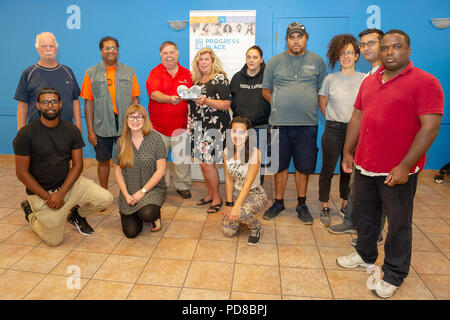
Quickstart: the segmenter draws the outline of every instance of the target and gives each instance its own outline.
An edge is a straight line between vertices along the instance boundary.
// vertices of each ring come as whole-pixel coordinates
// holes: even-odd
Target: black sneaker
[[[326,227],[330,226],[331,221],[330,216],[330,211],[329,207],[324,207],[321,212],[320,215],[320,222],[322,226]]]
[[[297,206],[296,210],[298,217],[303,224],[308,225],[312,225],[313,223],[313,219],[309,211],[308,207],[304,204],[300,206]]]
[[[339,211],[338,212],[339,215],[343,220],[345,216],[348,215],[348,205],[344,207],[341,207]]]
[[[192,197],[190,190],[178,190],[178,188],[176,192],[184,199],[188,199]]]
[[[444,174],[438,174],[436,175],[435,175],[434,179],[435,183],[442,184],[444,181]]]
[[[67,218],[67,221],[76,227],[80,233],[80,234],[85,235],[89,235],[93,233],[94,233],[94,231],[85,218],[81,217],[78,213],[78,209],[79,207],[77,204],[76,206],[72,208],[70,213]]]
[[[262,233],[261,226],[256,227],[258,228],[252,229],[250,231],[250,235],[248,239],[248,245],[256,245],[259,241],[261,237]]]
[[[264,219],[269,220],[273,219],[274,218],[281,212],[284,210],[285,210],[285,208],[284,204],[279,204],[281,203],[274,202],[272,206],[267,210],[265,212],[263,216]]]
[[[28,201],[29,200],[25,200],[21,202],[21,206],[25,214],[25,217],[26,221],[29,221],[28,217],[32,212],[31,206],[30,205]]]

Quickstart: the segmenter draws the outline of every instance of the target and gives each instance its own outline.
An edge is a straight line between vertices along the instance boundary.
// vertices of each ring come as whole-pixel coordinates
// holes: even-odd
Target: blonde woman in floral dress
[[[219,211],[223,203],[222,199],[219,192],[219,175],[214,163],[223,163],[223,158],[224,134],[229,125],[231,119],[229,111],[231,103],[231,98],[229,82],[219,60],[214,51],[208,48],[203,48],[197,52],[192,63],[192,70],[193,84],[201,87],[201,94],[199,99],[189,101],[188,124],[188,129],[191,135],[191,139],[192,155],[197,163],[199,163],[204,177],[207,188],[207,195],[198,201],[197,205],[211,204],[207,212],[210,213],[215,213]]]

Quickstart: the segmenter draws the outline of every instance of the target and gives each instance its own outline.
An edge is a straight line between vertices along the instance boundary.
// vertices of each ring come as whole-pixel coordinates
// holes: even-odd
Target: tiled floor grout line
[[[93,279],[95,275],[103,266],[106,262],[123,239],[123,237],[112,250],[108,253],[106,258],[105,259],[97,269],[93,272],[91,276],[82,289],[80,289],[78,293],[74,296],[72,300],[76,300],[84,289],[88,286],[88,285]],[[96,228],[102,224],[105,220],[106,219],[112,215],[111,211],[109,214],[105,216],[102,220],[98,222]],[[74,247],[72,251],[75,251],[77,247],[88,238],[86,238],[81,241]],[[110,188],[113,186],[107,186]],[[91,252],[93,251],[89,251],[87,252]]]
[[[232,300],[232,295],[234,282],[234,278],[236,270],[237,259],[237,255],[239,243],[239,239],[238,238],[236,243],[235,250],[235,251],[233,263],[233,269],[231,282],[231,286],[229,294],[229,300]],[[239,237],[239,233],[237,236]]]
[[[203,222],[202,229],[201,231],[198,239],[196,239],[197,241],[196,245],[191,258],[190,261],[187,271],[182,284],[181,283],[180,291],[176,300],[180,300],[181,295],[186,281],[189,274],[190,269],[194,260],[195,255],[198,248],[199,243],[201,239],[201,236],[204,230],[206,223],[207,217]],[[182,202],[180,205],[181,206]]]
[[[328,286],[331,294],[332,300],[336,300],[336,298],[332,289],[332,288],[325,265],[323,261],[321,253],[316,237],[315,233],[312,226],[311,227],[311,232],[312,232],[315,244],[315,247],[318,252],[322,265],[323,268],[320,270],[324,270],[323,271],[327,280]]]
[[[275,219],[274,224],[275,238],[276,252],[277,250],[278,269],[279,273],[280,291],[280,300],[284,300],[283,288],[282,281],[281,264],[279,251],[279,247],[277,229],[277,224]]]
[[[425,280],[423,278],[421,274],[417,272],[413,266],[411,264],[411,267],[415,272],[419,278],[423,283],[430,293],[431,293],[435,300],[439,300],[431,289],[427,284]],[[406,281],[407,277],[405,280]]]
[[[429,238],[425,232],[424,233],[414,221],[412,222],[415,226],[428,241],[437,249],[439,253],[441,253],[448,261],[449,259],[443,251],[441,251],[439,247],[435,245],[435,243]],[[411,268],[413,268],[415,272],[418,276],[425,286],[433,296],[436,299],[434,300],[439,300],[423,278],[421,274],[411,265]],[[413,254],[413,250],[411,248],[411,255]],[[421,251],[419,250],[414,250],[417,251]],[[424,252],[428,252],[430,251],[426,251]]]
[[[95,275],[101,268],[108,259],[110,255],[109,253],[108,255],[100,266],[96,269],[88,279],[82,289],[81,287],[79,291],[72,299],[72,300],[76,300],[81,293],[88,285],[93,279],[93,278]]]
[[[45,275],[41,280],[36,283],[36,285],[31,288],[20,300],[24,300],[41,282],[47,278],[57,265],[66,258],[71,252],[70,250],[65,250],[69,252],[56,264],[56,266],[49,270],[49,272],[45,273],[30,271],[25,271],[16,269],[12,269],[13,266],[19,262],[33,250],[39,246],[42,241],[41,241],[34,246],[35,247],[29,246],[31,249],[23,256],[10,266],[7,270],[23,272],[39,273],[40,274]],[[26,225],[25,227],[19,230],[17,231],[19,231],[27,227]],[[8,236],[8,238],[3,241],[5,241],[10,238]],[[63,249],[59,251],[63,251],[65,249]]]
[[[38,286],[48,275],[49,274],[39,273],[44,275],[44,277],[42,279],[37,282],[35,286],[34,286],[21,298],[18,300],[23,300]],[[10,270],[17,271],[19,270],[10,269]],[[33,273],[37,273],[39,272],[35,272]]]
[[[30,290],[27,294],[23,296],[21,300],[24,300],[37,286],[49,276],[53,274],[50,273],[72,252],[72,250],[71,250],[67,250],[68,252],[65,256],[58,261],[54,267],[50,269],[40,281]]]
[[[275,244],[277,253],[278,269],[279,275],[280,295],[280,300],[284,299],[283,291],[282,278],[281,267],[279,251],[279,247],[277,229],[277,222],[276,218],[274,221],[272,218],[274,228],[275,236]],[[269,203],[274,201],[275,197],[275,185],[274,176],[271,176],[270,183],[270,185],[271,197],[268,197],[268,205]],[[261,216],[261,219],[264,219],[263,214],[264,216],[264,211]],[[263,210],[268,210],[264,208]]]
[[[317,242],[317,240],[314,232],[311,226],[311,230],[313,234],[314,240],[316,244],[316,248],[318,252],[322,265],[325,276],[327,280],[328,285],[330,290],[331,295],[333,300],[336,300],[330,281],[327,270],[324,263],[321,251]],[[330,198],[330,199],[334,207],[339,212],[340,208],[339,210],[334,200]],[[319,220],[320,222],[320,217]]]
[[[163,234],[161,234],[161,236],[157,242],[152,252],[149,256],[144,266],[134,282],[132,287],[125,300],[128,300],[130,295],[135,287],[139,279],[147,266],[149,262],[153,256],[165,233]],[[167,225],[167,229],[164,231],[167,232],[168,228],[171,224],[176,213],[179,209],[181,207],[178,207],[174,214],[174,215],[170,220],[170,221]],[[160,217],[161,223],[162,225],[162,217]],[[119,242],[120,243],[123,239]]]
[[[448,260],[450,260],[444,252],[436,245],[420,227],[413,220],[412,222],[417,229],[437,250],[442,255]],[[412,267],[413,269],[425,286],[433,296],[435,300],[439,300],[423,278],[421,274],[411,265],[411,269]],[[444,219],[440,218],[442,220],[448,225],[448,224]],[[422,252],[431,252],[427,250]],[[428,208],[428,206],[424,201],[424,203]],[[413,250],[416,251],[423,251],[421,250]],[[411,254],[414,251],[412,250]]]
[[[110,254],[108,254],[108,255],[102,263],[92,274],[88,279],[82,289],[81,287],[79,291],[72,299],[72,300],[76,300],[81,293],[88,285],[91,281],[95,275],[109,258]],[[78,242],[72,250],[71,252],[77,251],[76,250],[76,248],[80,246],[82,242],[89,238],[84,238],[82,241]],[[111,212],[106,216],[98,223],[96,227],[97,227],[108,217],[113,213]],[[78,251],[83,252],[82,250],[78,250]],[[90,251],[86,251],[84,252],[88,252]]]
[[[42,240],[39,242],[34,246],[28,246],[31,247],[30,251],[29,251],[23,256],[10,266],[9,267],[7,270],[8,271],[12,270],[13,271],[17,271],[22,272],[24,271],[13,269],[11,268],[20,261],[26,256],[33,250],[37,247],[38,247]],[[20,300],[24,300],[25,297],[38,285],[46,278],[48,274],[46,276],[44,273],[40,273],[40,274],[44,274],[45,276],[23,296]],[[26,228],[29,225],[24,225],[23,227],[19,229],[8,237],[1,242],[3,243],[12,237],[17,233]],[[11,214],[15,211],[14,209],[14,211],[9,214]],[[34,273],[38,273],[40,272],[36,272]]]
[[[423,231],[422,230],[416,223],[412,222],[414,225],[419,231],[437,250],[439,252],[445,257],[449,260],[448,258],[442,250],[429,238],[427,234]],[[422,250],[413,250],[416,251],[424,251]],[[428,252],[429,252],[429,250],[425,251]]]

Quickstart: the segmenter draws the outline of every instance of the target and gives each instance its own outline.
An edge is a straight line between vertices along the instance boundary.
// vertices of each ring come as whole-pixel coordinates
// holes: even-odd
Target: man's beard
[[[51,115],[48,115],[46,111],[42,112],[43,111],[38,112],[47,120],[54,120],[59,117],[60,113],[61,113],[61,109],[57,109],[59,110],[55,110],[55,113]]]

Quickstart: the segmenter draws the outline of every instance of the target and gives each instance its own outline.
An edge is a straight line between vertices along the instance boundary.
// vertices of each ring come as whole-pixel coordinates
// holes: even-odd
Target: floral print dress
[[[206,105],[201,106],[191,100],[189,103],[188,120],[187,127],[191,140],[191,149],[193,158],[202,162],[223,162],[223,152],[225,137],[225,132],[229,127],[231,119],[229,111],[218,110]],[[229,81],[224,74],[218,73],[214,78],[206,83],[195,83],[202,88],[200,93],[210,99],[225,100],[231,100]]]

